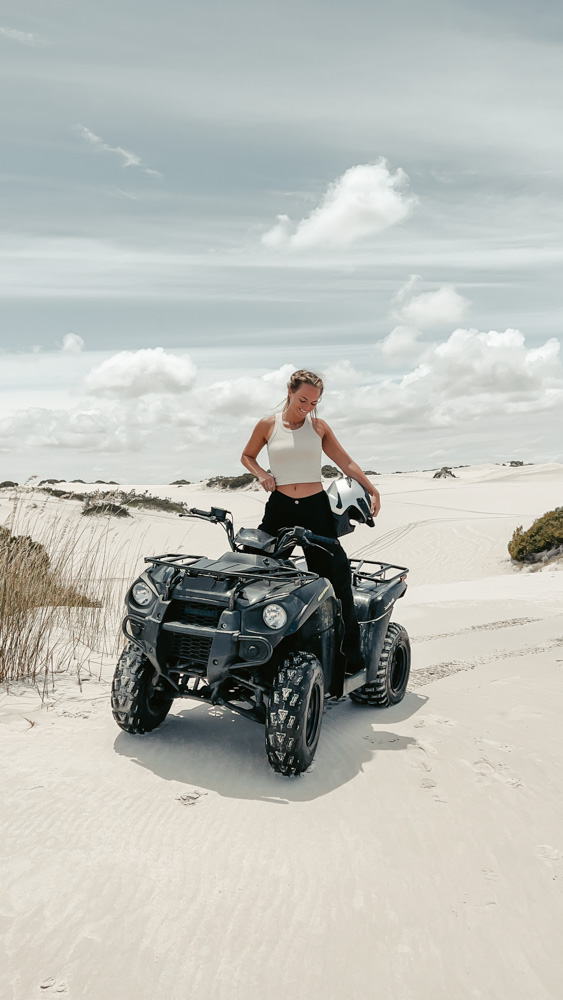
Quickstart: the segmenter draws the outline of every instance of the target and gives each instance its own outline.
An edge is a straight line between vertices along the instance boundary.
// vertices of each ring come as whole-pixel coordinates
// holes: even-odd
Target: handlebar
[[[297,543],[304,547],[320,547],[332,555],[339,546],[338,539],[320,535],[300,526],[295,527],[280,530],[277,535],[277,542],[274,556],[281,554],[287,549],[289,545]],[[195,508],[189,508],[185,514],[180,514],[180,517],[195,517],[205,519],[213,523],[219,523],[226,529],[232,549],[234,547],[232,517],[229,512],[221,508],[213,507],[208,511]]]
[[[188,508],[187,512],[178,516],[183,517],[195,517],[204,519],[213,524],[220,524],[226,532],[231,549],[234,550],[234,532],[232,518],[232,514],[228,511],[224,509],[216,507],[212,507],[209,511],[202,510],[197,508]]]
[[[203,510],[193,507],[195,508],[188,508],[187,512],[179,515],[181,517],[186,517],[195,516],[205,518],[214,522],[224,522],[227,518],[229,512],[221,508],[212,507],[210,510]]]
[[[318,535],[312,532],[308,532],[308,539],[313,544],[320,545],[329,549],[336,550],[340,544],[338,540],[334,538]]]
[[[306,547],[320,547],[329,550],[331,555],[334,554],[330,550],[336,550],[339,545],[338,539],[322,536],[300,526],[296,526],[280,534],[281,538],[280,540],[282,544],[293,539],[297,542]]]

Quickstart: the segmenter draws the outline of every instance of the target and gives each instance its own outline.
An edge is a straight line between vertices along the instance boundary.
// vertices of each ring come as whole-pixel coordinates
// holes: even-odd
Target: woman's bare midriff
[[[303,483],[289,484],[275,487],[278,491],[292,498],[304,498],[322,492],[323,487],[321,482],[313,482],[309,483]]]

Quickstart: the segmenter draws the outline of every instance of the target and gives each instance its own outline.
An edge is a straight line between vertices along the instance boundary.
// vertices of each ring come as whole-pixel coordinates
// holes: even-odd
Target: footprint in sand
[[[49,977],[40,984],[40,990],[42,991],[42,995],[59,994],[67,993],[68,989],[67,985],[64,981]]]
[[[549,867],[553,867],[560,864],[563,860],[563,853],[556,848],[550,845],[537,845],[534,852],[537,858],[545,863]]]
[[[432,771],[432,766],[428,758],[428,751],[420,744],[416,744],[414,745],[409,745],[408,750],[411,757],[413,766],[427,772]]]
[[[426,772],[426,776],[420,779],[420,787],[427,790],[436,790],[434,797],[435,801],[447,804],[447,799],[439,792],[436,780],[429,774],[432,770],[432,762],[428,759],[430,753],[435,755],[437,752],[435,748],[430,745],[425,745],[418,743],[407,747],[411,757],[411,762],[415,768]]]
[[[196,790],[191,791],[193,792],[180,794],[176,798],[182,805],[187,806],[194,806],[201,796],[208,794],[205,792],[200,792]]]
[[[478,777],[479,783],[488,785],[493,778],[513,787],[522,787],[523,781],[520,777],[512,776],[508,773],[505,765],[500,763],[495,764],[486,758],[481,758],[470,765],[467,761],[463,761],[466,765],[470,767]]]
[[[431,777],[427,777],[422,779],[420,783],[420,787],[424,788],[429,789],[435,788],[437,786],[437,782]]]

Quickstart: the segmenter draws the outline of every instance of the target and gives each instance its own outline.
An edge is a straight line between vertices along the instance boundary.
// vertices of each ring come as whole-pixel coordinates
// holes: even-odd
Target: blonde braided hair
[[[299,370],[292,373],[287,384],[288,392],[286,400],[283,409],[282,413],[287,409],[290,403],[290,392],[296,392],[303,384],[310,385],[320,390],[319,401],[321,400],[324,389],[324,384],[322,378],[316,374],[308,370]],[[316,408],[312,412],[312,417],[317,418]]]

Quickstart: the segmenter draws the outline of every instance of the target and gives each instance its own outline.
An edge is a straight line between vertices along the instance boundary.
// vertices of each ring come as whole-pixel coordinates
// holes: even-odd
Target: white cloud
[[[290,241],[292,225],[290,218],[286,215],[278,215],[276,224],[262,236],[262,243],[266,246],[272,248],[283,246]]]
[[[89,394],[127,398],[133,398],[152,393],[182,393],[192,388],[196,377],[196,368],[187,354],[178,355],[170,354],[159,347],[130,351],[121,351],[108,358],[89,372],[85,381],[86,389]]]
[[[393,300],[395,305],[392,315],[402,323],[420,330],[444,325],[449,326],[459,323],[465,318],[470,304],[468,300],[449,286],[443,286],[433,291],[412,294],[420,281],[419,275],[412,275],[399,291]]]
[[[288,216],[279,214],[277,223],[261,237],[263,244],[271,248],[286,247],[291,249],[304,250],[348,247],[359,240],[375,235],[405,219],[417,200],[406,194],[408,178],[405,172],[400,168],[392,175],[385,160],[380,158],[376,163],[358,165],[350,168],[338,179],[330,185],[319,206],[307,217],[303,219],[294,227]]]
[[[85,344],[83,338],[76,334],[70,333],[64,336],[61,349],[64,353],[71,354],[76,354],[84,350]]]
[[[6,27],[0,26],[0,34],[8,38],[21,44],[33,47],[40,46],[46,44],[44,39],[32,33]]]
[[[563,370],[560,359],[560,343],[554,337],[537,349],[526,348],[524,335],[516,330],[480,332],[474,329],[456,329],[447,340],[429,347],[423,353],[418,365],[399,378],[385,378],[375,383],[362,386],[354,395],[341,403],[331,397],[335,417],[349,425],[391,424],[416,431],[437,427],[460,428],[474,427],[481,423],[485,430],[490,417],[548,412],[563,404]]]
[[[103,151],[116,154],[122,159],[124,168],[132,166],[141,168],[144,173],[153,176],[161,177],[163,176],[160,172],[145,166],[138,155],[127,150],[120,146],[111,146],[85,126],[78,124],[76,130],[82,138],[100,152]]]
[[[446,340],[424,348],[417,364],[402,364],[402,375],[394,377],[356,371],[345,357],[320,372],[326,380],[321,412],[347,451],[359,462],[373,468],[425,467],[436,451],[444,448],[459,461],[512,457],[518,452],[534,461],[541,454],[555,459],[561,451],[555,410],[563,404],[563,376],[559,342],[555,338],[529,349],[521,332],[514,330],[481,332],[475,329],[456,329]],[[19,465],[24,476],[33,471],[87,478],[91,467],[90,453],[107,454],[104,477],[135,482],[149,463],[154,483],[171,474],[181,453],[185,478],[194,479],[218,473],[233,474],[239,471],[239,456],[255,422],[284,403],[287,379],[296,366],[288,364],[266,373],[217,378],[208,368],[205,381],[182,396],[194,372],[188,358],[157,350],[117,353],[88,373],[92,390],[115,398],[77,401],[64,393],[64,369],[61,353],[50,352],[46,360],[61,369],[63,384],[51,398],[43,397],[38,407],[36,387],[27,394],[27,405],[10,407],[4,420],[0,419],[0,442],[10,457],[8,478],[18,478],[14,469]],[[65,453],[65,469],[48,466],[53,452]],[[68,355],[69,386],[75,378],[76,361]],[[25,374],[24,360],[19,359],[19,378]],[[81,353],[80,365],[88,359]]]
[[[231,416],[243,419],[247,417],[250,423],[256,423],[260,418],[273,411],[283,404],[287,394],[287,383],[292,372],[296,370],[294,365],[286,364],[275,370],[258,377],[254,376],[246,376],[233,379],[226,379],[214,382],[205,388],[198,389],[195,395],[202,408],[219,415]]]
[[[419,331],[410,327],[402,325],[398,325],[393,329],[389,335],[382,340],[378,342],[377,346],[386,357],[391,360],[398,360],[403,358],[410,357],[419,349]]]
[[[126,419],[123,413],[115,409],[78,407],[73,410],[34,407],[19,411],[0,421],[1,436],[5,441],[14,442],[18,448],[48,448],[77,449],[90,452],[102,451],[117,452],[124,450],[136,450],[142,446],[143,439],[134,421]]]
[[[341,361],[324,367],[321,374],[326,387],[337,385],[346,390],[363,383],[365,380],[365,374],[356,370],[348,360]]]

